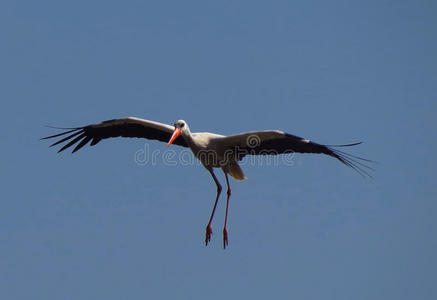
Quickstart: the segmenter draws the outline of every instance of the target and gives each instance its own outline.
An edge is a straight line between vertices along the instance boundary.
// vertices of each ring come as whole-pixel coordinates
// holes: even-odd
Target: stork
[[[66,142],[57,152],[61,152],[74,145],[72,153],[77,151],[91,141],[90,146],[95,145],[104,139],[118,137],[128,137],[143,138],[167,142],[167,147],[172,144],[190,148],[194,155],[210,173],[217,187],[216,197],[208,223],[206,227],[205,244],[209,244],[212,233],[212,222],[222,187],[214,173],[213,168],[221,168],[225,176],[227,188],[227,195],[223,235],[223,249],[228,245],[228,233],[227,226],[229,202],[231,191],[228,174],[236,180],[243,180],[247,178],[238,163],[245,155],[275,155],[287,153],[311,153],[324,154],[332,157],[354,170],[364,177],[371,177],[366,169],[373,169],[364,163],[372,161],[346,153],[337,149],[337,147],[346,147],[358,145],[362,142],[342,145],[324,145],[278,130],[270,130],[246,132],[234,135],[227,136],[206,132],[192,133],[187,123],[183,120],[176,121],[173,126],[154,121],[133,117],[126,118],[114,119],[82,127],[72,128],[59,128],[68,130],[61,133],[41,138],[44,139],[61,138],[49,146],[51,147]]]

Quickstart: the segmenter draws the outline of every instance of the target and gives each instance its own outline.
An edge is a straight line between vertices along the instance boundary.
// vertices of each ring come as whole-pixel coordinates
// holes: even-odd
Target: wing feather
[[[257,131],[228,136],[221,139],[221,146],[234,151],[236,157],[239,161],[247,155],[275,155],[289,153],[305,153],[324,154],[335,158],[344,164],[350,167],[356,171],[361,175],[365,177],[372,177],[367,170],[374,170],[363,162],[373,163],[373,161],[349,154],[345,152],[335,149],[335,147],[350,147],[360,144],[360,142],[356,143],[341,145],[325,145],[316,143],[298,136],[286,133],[282,131],[274,130],[268,131]]]
[[[70,141],[62,147],[58,152],[60,152],[78,143],[71,153],[73,153],[77,151],[87,144],[91,140],[91,146],[93,146],[104,139],[119,137],[142,138],[167,142],[170,138],[174,130],[173,126],[153,121],[131,117],[109,120],[98,123],[76,128],[57,134],[42,138],[43,139],[50,139],[60,137],[64,135],[71,134],[55,142],[50,146],[54,146],[67,141]],[[189,147],[181,136],[175,140],[173,144],[185,147]]]
[[[50,147],[52,147],[56,145],[64,142],[81,133],[83,133],[83,131],[79,130],[74,133],[58,141],[57,141],[50,145]]]
[[[80,142],[80,143],[76,145],[76,146],[72,152],[73,153],[77,151],[88,143],[92,138],[93,137],[87,136]]]

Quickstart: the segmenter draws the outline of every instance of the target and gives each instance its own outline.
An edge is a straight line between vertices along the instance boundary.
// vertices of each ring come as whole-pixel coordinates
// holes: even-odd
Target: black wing
[[[236,156],[240,160],[247,155],[274,155],[297,152],[298,153],[308,153],[325,154],[335,158],[344,164],[350,167],[363,176],[372,177],[366,170],[374,170],[364,163],[372,163],[373,161],[346,153],[334,148],[341,147],[349,147],[361,144],[361,142],[343,145],[322,145],[303,138],[280,131],[273,130],[271,131],[264,131],[250,132],[229,136],[222,139],[227,148],[232,148]]]
[[[50,145],[50,147],[69,141],[57,152],[60,152],[74,145],[76,145],[72,152],[73,153],[81,148],[91,141],[91,146],[95,145],[103,139],[118,137],[128,137],[143,138],[168,142],[174,130],[173,126],[157,122],[131,117],[126,118],[109,120],[103,122],[82,127],[74,128],[70,128],[71,130],[58,134],[42,138],[43,139],[49,139],[59,137],[63,138]],[[189,147],[181,135],[172,143],[180,146]],[[67,135],[66,138],[62,136]]]

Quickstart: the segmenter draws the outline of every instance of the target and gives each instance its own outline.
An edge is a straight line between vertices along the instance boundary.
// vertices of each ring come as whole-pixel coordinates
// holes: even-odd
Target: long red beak
[[[177,128],[175,128],[174,132],[169,141],[167,145],[167,147],[171,145],[179,136],[181,133],[181,129]]]

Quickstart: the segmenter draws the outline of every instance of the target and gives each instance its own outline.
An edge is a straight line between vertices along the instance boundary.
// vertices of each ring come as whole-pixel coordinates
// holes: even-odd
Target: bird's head
[[[171,145],[179,136],[180,135],[185,136],[189,134],[190,132],[188,125],[184,120],[179,120],[174,123],[174,126],[175,128],[173,134],[170,139],[167,145],[167,147]]]

